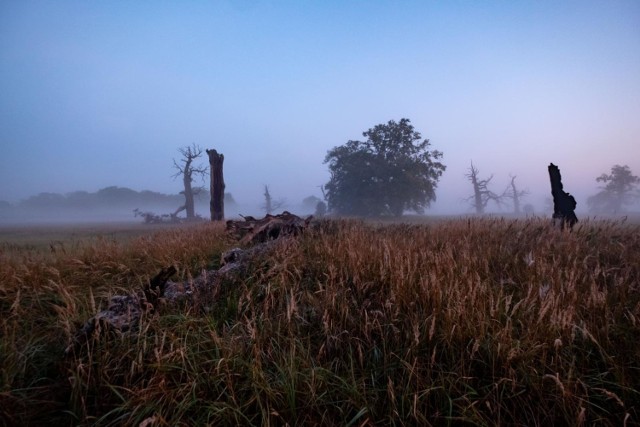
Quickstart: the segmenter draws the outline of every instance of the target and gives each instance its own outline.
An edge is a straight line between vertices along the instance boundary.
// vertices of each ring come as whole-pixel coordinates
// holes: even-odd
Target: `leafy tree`
[[[316,205],[314,215],[319,218],[321,218],[325,216],[327,211],[326,203],[323,201],[318,201]]]
[[[638,176],[634,176],[628,166],[615,165],[611,169],[610,175],[603,174],[595,180],[605,184],[597,194],[588,198],[587,203],[592,211],[599,212],[607,212],[614,213],[623,211],[624,205],[629,205],[640,199],[640,193],[637,189],[640,179]]]
[[[477,214],[483,214],[486,207],[489,201],[494,201],[496,204],[501,205],[503,196],[498,195],[489,189],[488,186],[493,177],[493,175],[486,179],[478,178],[479,170],[471,163],[468,174],[465,175],[472,184],[474,193],[466,199],[476,211]]]
[[[322,200],[316,196],[312,195],[307,197],[302,200],[302,207],[305,212],[313,212],[316,208],[318,203],[323,201]]]
[[[397,122],[392,120],[385,124],[380,124],[363,133],[366,141],[349,140],[345,145],[335,147],[328,152],[324,162],[329,164],[331,179],[323,188],[330,210],[339,214],[365,216],[375,216],[388,215],[401,216],[405,210],[414,210],[420,214],[436,199],[435,190],[439,179],[445,169],[444,165],[437,161],[443,154],[437,150],[429,151],[429,139],[422,140],[420,133],[415,131],[409,119],[404,118]]]

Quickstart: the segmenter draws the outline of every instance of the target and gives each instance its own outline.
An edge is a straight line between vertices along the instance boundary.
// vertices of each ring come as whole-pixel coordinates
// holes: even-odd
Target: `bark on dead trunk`
[[[264,194],[265,200],[265,210],[267,215],[270,215],[272,212],[272,198],[270,194],[268,186],[265,185],[265,190]]]
[[[554,212],[553,217],[554,221],[559,220],[561,229],[568,225],[571,229],[578,220],[574,211],[577,205],[575,198],[570,194],[563,190],[563,185],[561,181],[561,175],[558,167],[552,163],[548,167],[554,205]]]
[[[515,176],[511,178],[512,197],[513,199],[514,213],[516,214],[520,214],[520,202],[519,197],[520,193],[517,190],[515,183],[515,179],[516,177]]]
[[[183,179],[185,191],[184,192],[185,198],[185,202],[186,216],[188,220],[195,218],[194,195],[192,185],[191,186],[192,181],[191,172],[185,173]],[[187,164],[187,168],[191,165]]]
[[[209,157],[211,182],[210,185],[211,199],[210,204],[211,220],[215,221],[224,220],[224,191],[225,187],[223,175],[223,169],[224,155],[220,153],[220,154],[214,149],[210,150],[206,150]]]
[[[472,177],[472,181],[474,192],[474,204],[476,211],[476,213],[480,215],[484,213],[484,206],[482,198],[482,193],[481,193],[479,185],[477,181],[477,178],[474,174]]]

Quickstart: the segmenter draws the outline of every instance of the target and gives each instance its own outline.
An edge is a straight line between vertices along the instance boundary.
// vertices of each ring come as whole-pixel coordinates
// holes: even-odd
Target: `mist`
[[[640,174],[640,3],[633,1],[608,2],[462,3],[417,2],[339,3],[255,2],[220,1],[190,4],[109,2],[3,2],[0,7],[0,185],[0,222],[134,220],[132,208],[168,213],[180,205],[171,203],[104,208],[26,210],[18,206],[39,193],[67,194],[80,191],[91,193],[114,186],[175,196],[183,189],[180,179],[172,179],[174,159],[179,159],[178,148],[194,144],[224,153],[226,190],[237,203],[226,208],[226,217],[262,214],[264,185],[290,212],[309,213],[301,201],[311,196],[322,198],[320,187],[330,179],[324,159],[329,149],[363,137],[361,133],[378,124],[405,117],[442,153],[446,167],[427,215],[465,215],[473,212],[465,199],[473,193],[465,176],[472,161],[484,178],[493,175],[492,190],[501,194],[513,176],[535,213],[551,215],[547,201],[551,198],[547,167],[552,162],[560,167],[565,189],[576,197],[578,215],[587,215],[587,198],[599,191],[596,178],[617,164],[629,166],[634,174]],[[488,213],[509,213],[512,208],[488,205]],[[206,219],[209,215],[206,202],[195,208]]]

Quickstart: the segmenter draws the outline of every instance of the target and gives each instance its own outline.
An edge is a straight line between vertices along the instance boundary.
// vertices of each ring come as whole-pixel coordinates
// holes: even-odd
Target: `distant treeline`
[[[17,208],[29,210],[50,209],[61,209],[84,210],[91,209],[102,210],[109,210],[127,208],[142,208],[150,206],[175,210],[184,203],[184,196],[180,194],[165,194],[147,190],[137,191],[124,187],[111,186],[99,190],[95,192],[79,191],[64,194],[44,192],[26,199],[14,205],[4,202],[0,202],[0,208],[8,209]],[[197,205],[209,206],[209,191],[202,191],[195,196]],[[225,204],[235,205],[232,195],[228,193],[225,196]]]

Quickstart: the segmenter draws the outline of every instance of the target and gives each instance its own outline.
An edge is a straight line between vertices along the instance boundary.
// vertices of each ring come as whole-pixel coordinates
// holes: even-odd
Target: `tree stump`
[[[211,199],[210,203],[211,221],[219,221],[224,219],[224,191],[225,187],[223,175],[223,169],[224,155],[220,153],[220,154],[214,149],[206,151],[209,157],[210,169],[210,185]]]
[[[570,194],[564,191],[563,190],[563,185],[561,181],[561,175],[558,167],[552,163],[548,167],[554,205],[554,211],[553,218],[555,223],[556,220],[560,221],[560,227],[564,228],[567,224],[571,229],[578,220],[574,211],[577,205],[575,198]]]

